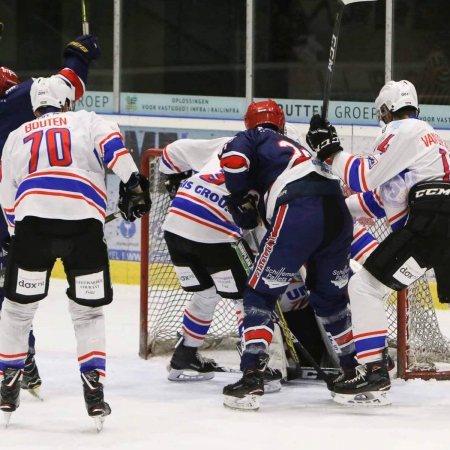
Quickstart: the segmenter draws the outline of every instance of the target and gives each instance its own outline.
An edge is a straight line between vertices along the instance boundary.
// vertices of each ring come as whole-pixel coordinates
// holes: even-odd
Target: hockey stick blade
[[[214,372],[219,373],[242,373],[241,370],[222,366],[219,366],[214,369]]]
[[[117,218],[121,217],[121,211],[119,210],[116,211],[106,216],[105,220],[105,224],[110,222],[116,219]]]

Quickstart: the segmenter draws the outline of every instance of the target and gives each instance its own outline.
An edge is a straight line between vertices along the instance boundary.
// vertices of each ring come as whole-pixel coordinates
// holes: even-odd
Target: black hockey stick
[[[289,329],[286,320],[282,314],[280,305],[277,299],[277,307],[281,313],[282,316],[274,314],[276,320],[279,325],[288,349],[290,357],[294,363],[295,366],[291,375],[291,379],[301,377],[301,367],[299,358],[293,343],[292,337],[293,335]],[[252,262],[241,239],[231,244],[236,252],[247,275],[251,273]],[[253,239],[257,242],[256,236],[252,235]]]
[[[324,91],[324,96],[321,116],[323,120],[327,120],[331,91],[331,87],[335,64],[336,58],[338,40],[342,16],[344,11],[345,5],[352,3],[362,2],[367,1],[377,1],[375,0],[339,0],[340,7],[338,12],[336,13],[330,50],[328,65],[327,70],[327,74]]]

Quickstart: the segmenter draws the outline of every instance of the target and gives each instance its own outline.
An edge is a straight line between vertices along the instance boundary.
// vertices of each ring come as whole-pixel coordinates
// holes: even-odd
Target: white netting
[[[150,213],[149,240],[148,301],[148,332],[147,340],[149,352],[154,354],[171,350],[181,326],[185,302],[190,299],[192,294],[184,292],[180,287],[166,247],[161,228],[170,204],[170,199],[164,187],[164,178],[158,171],[159,157],[151,157],[149,166],[151,184],[152,208]],[[450,363],[450,342],[440,331],[426,274],[410,287],[408,293],[409,308],[407,312],[408,326],[408,370],[434,370],[434,362]],[[223,299],[217,307],[206,345],[222,345],[226,342],[235,342],[238,336],[236,318],[232,301]],[[397,347],[397,298],[395,293],[387,297],[385,303],[389,326],[388,340],[390,346]],[[364,221],[361,223],[381,242],[389,233],[384,220]]]
[[[159,157],[150,159],[150,172],[152,207],[150,212],[149,241],[148,301],[148,345],[152,354],[162,353],[172,349],[181,327],[185,302],[191,300],[192,294],[183,291],[178,283],[178,279],[171,263],[170,257],[163,236],[161,226],[166,216],[171,202],[164,185],[164,178],[158,170]],[[206,346],[219,346],[224,347],[238,340],[237,322],[233,300],[223,299],[216,307],[214,318],[210,328],[206,342]]]

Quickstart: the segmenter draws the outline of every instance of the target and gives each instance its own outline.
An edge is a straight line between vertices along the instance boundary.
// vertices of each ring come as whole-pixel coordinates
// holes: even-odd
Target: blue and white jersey
[[[333,173],[338,176],[356,192],[365,192],[374,191],[376,204],[383,208],[392,230],[398,229],[406,223],[408,216],[408,194],[412,186],[425,181],[439,181],[450,182],[450,151],[446,143],[427,122],[413,118],[391,122],[384,127],[375,141],[373,155],[359,158],[345,152],[340,152],[333,158],[332,169]],[[370,197],[357,197],[362,206],[367,206],[366,217],[373,213],[377,217],[377,208]],[[374,209],[370,207],[371,201]]]
[[[316,170],[311,158],[311,153],[295,141],[286,136],[267,128],[258,127],[238,133],[235,138],[226,144],[220,154],[221,164],[226,176],[226,187],[230,192],[244,195],[251,190],[256,191],[259,195],[258,209],[262,217],[270,223],[278,196],[287,184],[299,179]]]
[[[77,112],[48,113],[30,122],[25,123],[9,135],[3,150],[2,161],[2,179],[0,185],[0,201],[6,214],[10,234],[14,233],[15,220],[19,221],[28,216],[54,219],[75,220],[94,218],[104,222],[107,202],[104,165],[115,172],[125,184],[133,172],[139,172],[129,152],[125,147],[117,124],[103,119],[95,113],[82,110]]]
[[[225,178],[220,166],[218,158],[213,158],[200,172],[182,182],[172,203],[162,228],[173,233],[196,242],[209,243],[219,243],[234,242],[242,237],[242,230],[235,225],[231,216],[225,208],[225,203],[222,197],[229,194],[225,186]]]

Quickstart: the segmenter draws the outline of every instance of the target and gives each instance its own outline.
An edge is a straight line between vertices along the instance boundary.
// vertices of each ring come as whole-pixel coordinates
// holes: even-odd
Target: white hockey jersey
[[[165,147],[160,161],[159,170],[163,173],[168,174],[181,173],[185,171],[192,170],[198,172],[210,161],[213,156],[216,156],[226,143],[232,139],[232,136],[208,140],[204,139],[181,139],[174,142]],[[218,166],[218,171],[220,170],[220,166]]]
[[[10,134],[4,146],[2,158],[2,179],[0,185],[0,200],[6,215],[10,234],[14,233],[15,221],[19,221],[28,216],[54,219],[75,220],[94,218],[104,222],[107,201],[104,164],[118,175],[125,184],[133,172],[139,171],[124,143],[117,124],[103,119],[95,113],[82,110],[76,112],[48,113],[33,121],[24,124]]]
[[[353,191],[360,192],[374,191],[370,197],[360,195],[354,198],[353,207],[353,215],[357,216],[358,203],[361,208],[360,213],[366,217],[381,217],[378,211],[383,209],[393,231],[405,224],[408,214],[408,193],[412,186],[424,181],[445,181],[450,182],[450,152],[446,143],[428,123],[417,119],[406,119],[391,122],[382,129],[380,134],[375,141],[373,154],[366,157],[359,158],[345,152],[339,152],[334,158],[332,166],[333,173],[339,176]]]
[[[219,243],[234,242],[242,237],[242,231],[234,223],[231,215],[225,208],[225,203],[222,196],[229,194],[225,186],[225,179],[218,158],[210,158],[210,162],[196,174],[182,182],[173,201],[162,227],[163,229],[196,242],[209,243]]]

